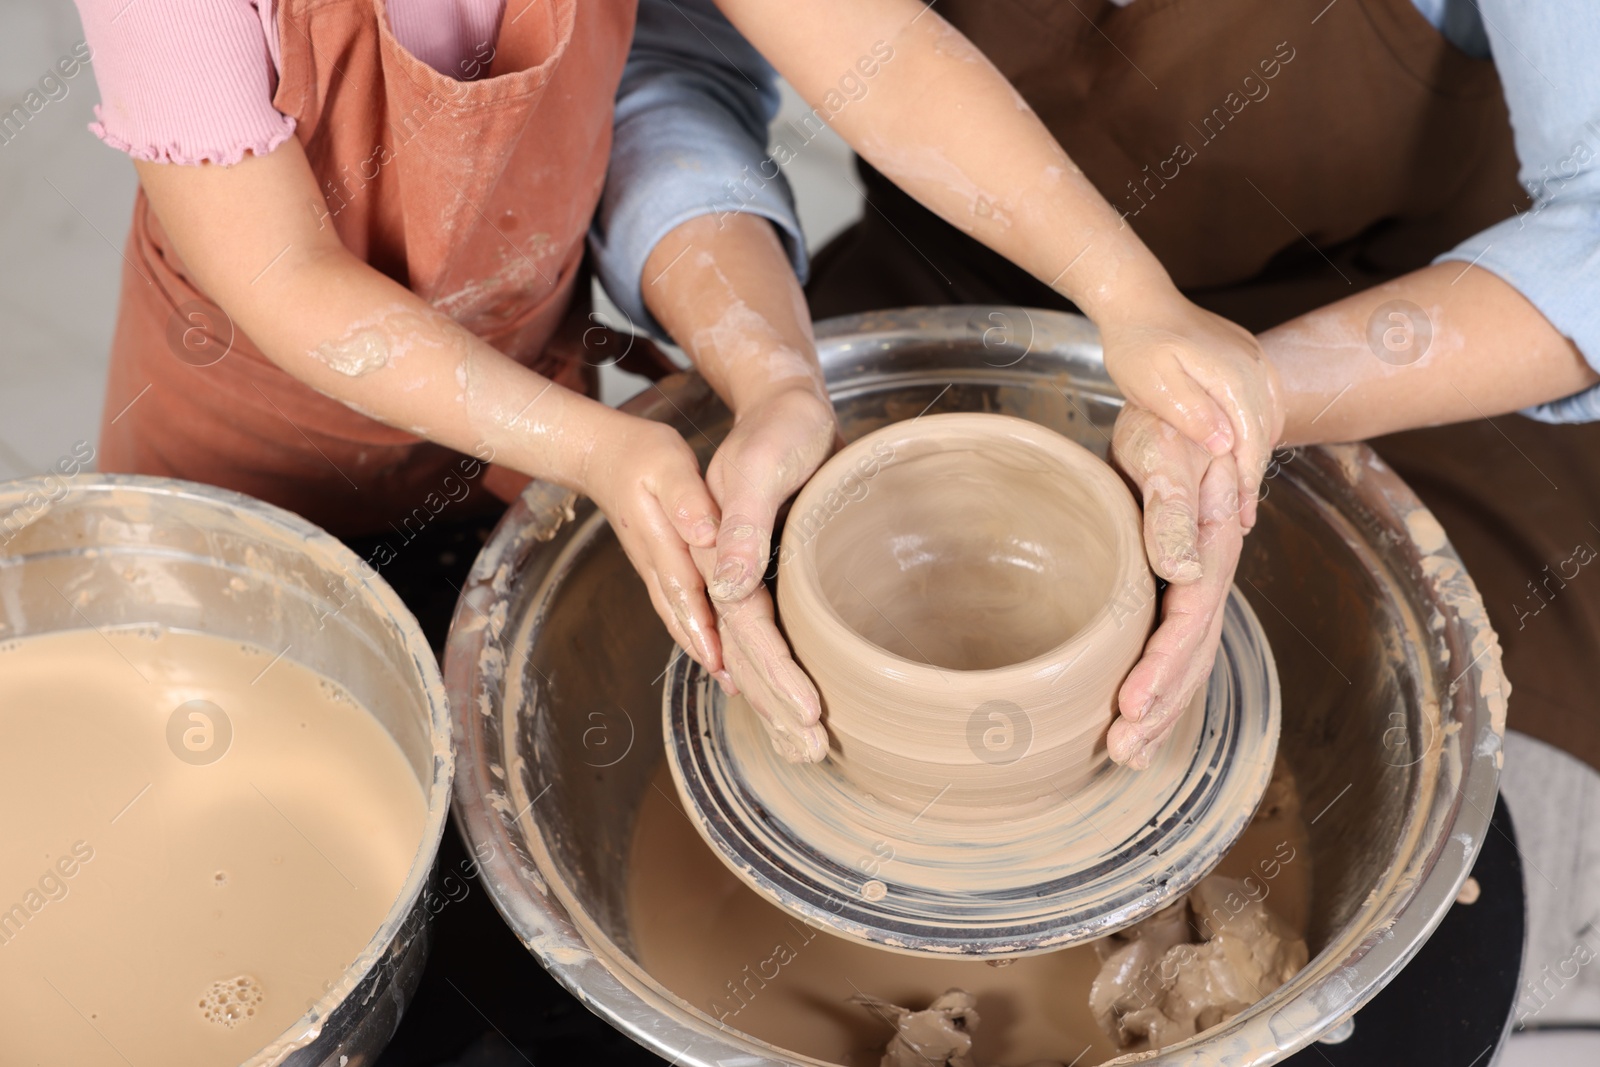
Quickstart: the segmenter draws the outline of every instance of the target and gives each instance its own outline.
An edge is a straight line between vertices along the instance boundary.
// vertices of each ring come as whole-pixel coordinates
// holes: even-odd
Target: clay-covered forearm
[[[1600,382],[1577,349],[1518,291],[1488,270],[1442,262],[1352,296],[1265,332],[1259,339],[1280,377],[1285,408],[1284,444],[1358,440],[1400,430],[1495,416],[1577,393]]]
[[[249,156],[233,167],[138,164],[141,183],[184,262],[201,287],[268,358],[297,379],[379,421],[460,450],[493,457],[502,464],[579,489],[600,424],[614,413],[553,383],[496,351],[405,288],[350,254],[325,222],[327,213],[298,143],[291,140],[266,157]]]
[[[775,4],[762,0],[718,0],[726,14],[827,122],[862,156],[930,209],[1059,290],[1095,319],[1135,314],[1141,302],[1177,297],[1165,270],[1072,161],[1014,89],[977,48],[920,0],[814,0],[806,4]]]
[[[689,220],[673,229],[657,244],[646,261],[642,287],[647,308],[691,358],[700,372],[736,413],[750,408],[778,389],[804,389],[825,397],[805,299],[776,232],[765,218],[751,214],[707,215]]]

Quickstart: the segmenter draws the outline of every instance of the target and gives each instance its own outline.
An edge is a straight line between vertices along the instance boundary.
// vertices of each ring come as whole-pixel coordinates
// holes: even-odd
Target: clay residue
[[[386,340],[380,331],[369,328],[358,331],[335,342],[326,342],[313,350],[312,357],[336,372],[351,377],[360,377],[388,366],[389,352]]]
[[[1120,1050],[1090,1012],[1090,991],[1103,963],[1091,943],[993,965],[982,960],[918,957],[858,943],[799,921],[743,883],[702,840],[683,812],[665,764],[646,790],[633,835],[628,867],[629,940],[638,963],[655,981],[722,1026],[767,1042],[793,1055],[848,1065],[963,1063],[990,1067],[1060,1063],[1086,1067],[1112,1059]],[[1310,903],[1310,858],[1292,779],[1282,777],[1219,869],[1258,897],[1269,896],[1275,912],[1292,925],[1306,922]],[[935,1055],[926,1060],[881,1058],[910,1055],[919,1048]]]
[[[717,264],[710,252],[696,253],[694,263],[699,269],[712,272],[718,284],[703,295],[703,300],[719,302],[718,317],[711,325],[695,330],[688,346],[697,354],[713,356],[727,368],[734,365],[758,367],[767,382],[772,383],[798,378],[820,386],[824,385],[821,370],[815,360],[791,346],[776,326],[739,296],[739,290]],[[803,322],[805,308],[798,307]]]
[[[1110,842],[1136,839],[1165,786],[1184,779],[1205,723],[1203,689],[1145,772],[1111,765],[1068,798],[1049,789],[1032,804],[1013,803],[1006,820],[989,820],[984,808],[969,808],[951,800],[952,789],[913,810],[882,802],[882,789],[866,791],[825,763],[796,774],[794,766],[772,750],[760,719],[741,695],[726,699],[724,718],[728,749],[736,754],[733,771],[770,814],[770,820],[830,861],[908,887],[952,889],[978,894],[1001,893],[1023,884],[1045,884],[1065,870],[1088,871]],[[994,744],[1015,743],[1019,735],[1001,709],[977,721],[977,727],[993,733]],[[857,862],[866,856],[877,862],[872,871],[863,870]],[[1247,806],[1255,797],[1239,793],[1237,803]]]
[[[933,1000],[925,1009],[911,1010],[867,994],[859,994],[851,999],[893,1027],[895,1032],[886,1045],[879,1067],[977,1067],[971,1056],[974,1031],[980,1020],[976,1008],[976,998],[961,989],[951,989]]]
[[[1098,1023],[1124,1051],[1141,1051],[1171,1046],[1232,1018],[1289,981],[1310,960],[1306,942],[1265,904],[1260,889],[1242,881],[1212,874],[1177,903],[1121,933],[1096,944],[1105,961],[1091,989],[1091,1008]]]
[[[1406,526],[1409,534],[1423,552],[1428,553],[1437,552],[1446,546],[1447,540],[1446,534],[1443,528],[1429,511],[1422,507],[1411,511],[1406,517]]]
[[[453,291],[433,297],[430,302],[435,309],[475,333],[484,333],[504,325],[503,309],[507,292],[521,294],[521,307],[531,306],[545,299],[555,289],[565,261],[574,249],[566,243],[553,240],[549,233],[534,232],[521,239],[521,244],[498,240],[500,263],[489,275],[471,277]],[[540,264],[551,264],[547,269]]]
[[[1504,671],[1500,642],[1490,623],[1486,609],[1475,584],[1457,558],[1434,553],[1422,559],[1422,570],[1447,608],[1453,608],[1470,642],[1467,650],[1471,656],[1469,668],[1475,667],[1479,673],[1478,696],[1483,699],[1489,712],[1491,731],[1503,739],[1506,726],[1507,706],[1511,685]]]
[[[1280,758],[1249,826],[1215,872],[1194,891],[1138,925],[1093,945],[1103,962],[1090,991],[1091,1008],[1100,1027],[1124,1052],[1163,1047],[1238,1014],[1221,1010],[1214,993],[1229,986],[1216,980],[1220,970],[1237,990],[1259,967],[1239,968],[1224,949],[1239,950],[1241,934],[1266,955],[1294,947],[1310,920],[1311,858],[1299,791],[1289,765]],[[1243,922],[1247,910],[1258,921],[1257,910],[1271,916],[1271,936]],[[1246,1005],[1258,1001],[1286,979],[1258,982]],[[1209,933],[1224,929],[1233,940],[1205,948]],[[1276,972],[1283,975],[1290,959]]]
[[[430,327],[426,316],[397,305],[373,317],[355,323],[341,336],[323,343],[309,353],[311,357],[337,373],[350,377],[361,377],[389,366],[409,349],[412,339]]]
[[[781,336],[768,320],[742,300],[732,297],[715,322],[695,332],[690,341],[696,351],[711,351],[726,362],[759,365],[766,380],[772,383],[796,377],[815,382],[821,380],[815,365],[797,350],[783,342]]]

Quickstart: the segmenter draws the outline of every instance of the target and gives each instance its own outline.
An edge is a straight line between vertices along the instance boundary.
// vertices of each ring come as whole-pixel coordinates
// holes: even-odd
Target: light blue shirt
[[[675,226],[700,215],[744,211],[770,219],[782,234],[795,272],[805,279],[805,247],[789,187],[767,154],[768,127],[778,103],[774,71],[718,12],[712,0],[641,0],[635,39],[619,89],[610,173],[590,237],[598,272],[607,292],[638,327],[661,337],[661,330],[643,306],[643,264],[657,243]],[[1419,11],[1453,43],[1478,59],[1493,56],[1508,103],[1523,184],[1534,200],[1533,207],[1483,231],[1437,260],[1474,263],[1512,284],[1600,369],[1600,3],[1595,0],[1412,0]],[[1600,387],[1526,412],[1545,421],[1600,421]]]
[[[1565,336],[1573,342],[1590,365],[1600,368],[1600,4],[1585,0],[1415,0],[1426,15],[1429,7],[1471,9],[1452,16],[1475,15],[1499,74],[1510,113],[1521,182],[1534,201],[1532,207],[1472,237],[1437,260],[1475,263],[1514,286]],[[1599,387],[1524,412],[1545,422],[1600,421]],[[1515,361],[1519,355],[1511,350],[1504,358]]]
[[[665,335],[643,304],[644,263],[657,243],[675,227],[697,216],[747,212],[771,219],[782,236],[793,267],[803,282],[807,267],[805,244],[790,188],[767,154],[768,130],[780,102],[774,70],[717,10],[713,0],[640,0],[635,38],[619,85],[609,174],[590,235],[596,270],[608,295],[637,327],[659,338]]]

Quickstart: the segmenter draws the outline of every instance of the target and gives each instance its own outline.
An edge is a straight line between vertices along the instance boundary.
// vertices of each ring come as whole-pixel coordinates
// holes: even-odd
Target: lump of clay
[[[1146,1048],[1160,1048],[1194,1035],[1193,1026],[1186,1031],[1161,1011],[1168,984],[1162,980],[1168,953],[1178,946],[1189,946],[1193,940],[1187,896],[1128,929],[1094,944],[1103,964],[1091,987],[1090,1008],[1098,1024],[1125,1050],[1143,1042]]]
[[[1259,890],[1252,893],[1245,882],[1215,875],[1205,879],[1182,900],[1138,924],[1097,944],[1103,963],[1091,989],[1090,1008],[1100,1026],[1126,1051],[1163,1049],[1232,1018],[1292,978],[1309,960],[1306,942],[1266,906]]]
[[[866,994],[851,997],[852,1001],[870,1009],[892,1025],[896,1031],[886,1046],[879,1067],[977,1067],[971,1056],[972,1033],[979,1021],[974,996],[960,989],[951,989],[933,1000],[926,1009],[914,1011]]]
[[[974,1033],[979,1021],[975,997],[963,990],[951,989],[933,1000],[926,1009],[914,1011],[873,996],[861,994],[851,998],[853,1002],[868,1008],[896,1029],[886,1046],[879,1067],[979,1067],[971,1054]],[[1063,1067],[1058,1061],[1034,1061],[1025,1067]]]

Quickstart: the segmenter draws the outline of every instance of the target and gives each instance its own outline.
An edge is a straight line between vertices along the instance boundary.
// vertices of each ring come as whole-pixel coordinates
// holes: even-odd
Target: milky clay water
[[[77,1067],[238,1065],[281,1035],[341,976],[373,937],[407,877],[421,840],[427,807],[422,789],[393,739],[344,690],[277,652],[187,632],[86,630],[27,637],[0,647],[0,1065],[71,1064]]]

